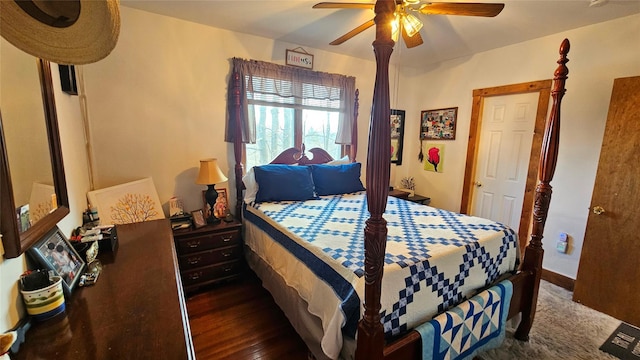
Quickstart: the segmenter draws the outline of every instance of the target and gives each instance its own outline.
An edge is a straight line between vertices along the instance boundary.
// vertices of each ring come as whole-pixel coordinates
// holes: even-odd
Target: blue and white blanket
[[[512,284],[509,280],[505,280],[500,283],[486,290],[457,306],[437,316],[432,320],[415,328],[421,335],[423,353],[422,360],[463,360],[472,359],[477,353],[497,347],[502,343],[505,337],[505,325],[513,290]]]
[[[381,301],[381,315],[386,337],[391,338],[415,327],[472,296],[480,289],[492,284],[501,275],[516,269],[518,263],[517,234],[505,225],[490,220],[464,215],[389,197],[384,217],[387,221],[388,232]],[[331,358],[337,358],[343,343],[343,334],[354,338],[364,299],[364,227],[369,215],[364,192],[322,197],[318,200],[273,202],[254,204],[245,208],[245,243],[280,275],[290,287],[294,288],[309,305],[308,310],[322,320],[324,335],[321,342],[324,353]]]

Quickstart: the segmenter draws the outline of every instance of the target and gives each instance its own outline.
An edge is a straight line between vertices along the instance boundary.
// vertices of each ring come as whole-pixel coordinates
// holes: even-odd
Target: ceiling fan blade
[[[356,35],[373,26],[375,23],[373,19],[372,19],[350,31],[344,35],[335,40],[330,43],[330,45],[338,45],[350,39]]]
[[[426,3],[422,5],[418,11],[424,14],[447,15],[479,16],[488,17],[493,17],[499,14],[504,7],[504,3],[457,3],[435,2],[433,3]]]
[[[352,8],[365,9],[369,9],[373,10],[376,4],[372,3],[350,3],[330,2],[322,2],[314,5],[312,8],[324,8],[333,9]]]
[[[402,36],[404,41],[407,48],[412,48],[420,45],[423,44],[423,40],[419,32],[417,32],[414,36],[410,37],[404,28],[402,28]]]

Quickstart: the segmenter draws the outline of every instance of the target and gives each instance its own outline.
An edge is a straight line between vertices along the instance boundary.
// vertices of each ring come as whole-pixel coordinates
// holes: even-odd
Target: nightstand
[[[243,268],[241,232],[241,223],[235,220],[228,223],[223,221],[218,224],[207,225],[197,229],[192,228],[175,230],[173,234],[178,257],[180,271],[184,292],[191,292],[202,286],[239,277]]]
[[[414,194],[414,196],[410,196],[405,198],[407,200],[416,203],[424,205],[429,205],[431,199],[428,197],[427,197],[420,195]]]
[[[429,205],[430,201],[429,197],[422,196],[420,195],[414,194],[414,196],[408,196],[411,194],[409,192],[394,189],[389,192],[389,196],[399,198],[416,203],[418,203],[424,205]]]

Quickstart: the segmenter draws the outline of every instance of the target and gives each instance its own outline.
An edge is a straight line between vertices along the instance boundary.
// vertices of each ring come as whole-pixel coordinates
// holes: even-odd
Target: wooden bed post
[[[358,130],[357,121],[359,114],[359,89],[356,89],[355,94],[355,101],[354,106],[352,134],[352,139],[351,144],[349,148],[349,157],[351,162],[356,162],[357,151],[358,141]]]
[[[241,105],[240,99],[242,86],[241,85],[243,80],[238,72],[234,71],[232,74],[233,80],[233,96],[235,112],[234,113],[234,137],[233,141],[235,161],[236,199],[236,218],[241,220],[242,216],[243,190],[244,186],[242,180],[244,174],[243,170],[242,155],[243,150],[242,139],[241,109],[240,105]]]
[[[550,116],[547,122],[542,145],[538,174],[539,183],[536,188],[535,203],[533,213],[533,225],[530,243],[526,248],[522,267],[522,271],[531,273],[530,283],[526,285],[530,290],[530,296],[525,297],[527,302],[523,308],[522,315],[522,320],[515,334],[515,338],[524,341],[528,340],[529,334],[535,314],[537,303],[538,292],[542,269],[542,262],[544,251],[542,247],[543,232],[548,212],[552,191],[550,183],[553,177],[557,161],[560,125],[560,105],[565,92],[565,83],[569,71],[565,64],[569,61],[567,57],[570,47],[569,39],[564,39],[559,50],[560,58],[557,62],[559,65],[555,71],[553,88],[551,92],[553,103]]]
[[[366,183],[366,193],[370,217],[366,222],[364,233],[365,249],[365,287],[364,314],[358,325],[356,360],[369,360],[382,359],[384,344],[384,332],[380,316],[380,302],[384,260],[387,236],[386,220],[382,216],[386,208],[389,184],[390,166],[389,144],[390,132],[389,59],[393,50],[394,42],[391,38],[391,24],[395,7],[395,0],[377,0],[375,7],[376,38],[373,44],[377,67],[370,124],[369,143],[367,158]]]

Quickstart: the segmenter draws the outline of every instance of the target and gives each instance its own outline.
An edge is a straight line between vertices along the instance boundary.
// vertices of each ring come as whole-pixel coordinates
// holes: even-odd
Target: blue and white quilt
[[[517,234],[505,225],[490,220],[469,216],[389,197],[385,214],[388,230],[381,302],[381,315],[386,337],[390,339],[411,329],[469,298],[479,290],[493,283],[503,274],[517,269],[519,252]],[[321,197],[317,200],[272,202],[247,205],[244,212],[245,224],[245,243],[277,272],[309,304],[308,311],[321,318],[324,332],[321,344],[326,355],[334,359],[339,356],[344,336],[354,337],[362,310],[364,295],[364,229],[368,214],[365,192],[358,193]]]
[[[479,353],[499,346],[505,338],[506,321],[513,290],[512,284],[509,280],[505,280],[500,283],[482,292],[450,310],[438,315],[432,320],[416,327],[421,336],[423,353],[422,360],[464,360],[473,359]]]

